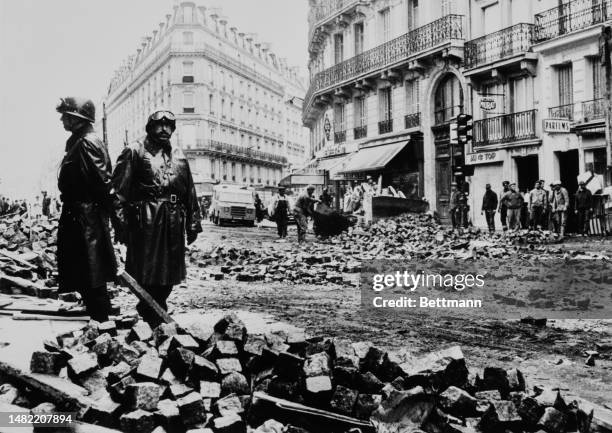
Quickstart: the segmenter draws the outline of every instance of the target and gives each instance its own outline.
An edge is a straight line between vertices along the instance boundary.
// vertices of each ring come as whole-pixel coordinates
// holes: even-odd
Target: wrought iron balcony
[[[536,114],[537,110],[530,110],[522,112],[509,114],[478,120],[473,122],[473,148],[536,138]]]
[[[566,104],[561,106],[553,107],[549,108],[548,117],[552,119],[562,119],[573,120],[574,104]]]
[[[484,36],[465,43],[465,67],[469,69],[497,61],[503,60],[528,51],[532,45],[534,24],[521,23]]]
[[[346,141],[346,130],[342,130],[344,131],[335,131],[334,134],[334,142],[337,143],[342,143]]]
[[[363,2],[363,0],[326,0],[310,9],[308,17],[309,33],[309,41],[311,40],[315,29],[334,17],[339,13],[353,6]]]
[[[391,119],[390,119],[378,122],[379,130],[379,134],[383,134],[388,133],[393,131],[393,120]]]
[[[408,129],[420,126],[421,118],[421,112],[405,115],[404,119],[405,123],[405,129]]]
[[[612,19],[612,0],[573,0],[535,15],[535,20],[534,41],[539,42],[547,40],[598,24],[606,21]]]
[[[584,122],[589,122],[597,120],[603,120],[605,117],[605,100],[602,98],[598,99],[582,102],[582,115]]]
[[[179,143],[182,147],[187,148],[186,153],[193,153],[199,151],[213,152],[216,154],[223,154],[262,161],[266,161],[278,164],[285,164],[287,161],[287,157],[273,153],[267,152],[227,143],[211,139],[197,139],[195,142],[195,147],[186,147],[192,144],[181,141]]]
[[[367,75],[371,75],[384,69],[406,60],[419,53],[450,41],[464,39],[464,15],[448,15],[353,57],[315,74],[312,78],[305,99],[304,112],[308,111],[312,105],[314,94],[333,88],[346,81]]]
[[[354,131],[354,139],[359,139],[367,137],[367,126],[365,125],[363,126],[355,127],[353,133]]]

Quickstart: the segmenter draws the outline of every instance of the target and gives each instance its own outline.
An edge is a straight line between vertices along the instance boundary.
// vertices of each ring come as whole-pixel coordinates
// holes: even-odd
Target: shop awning
[[[344,168],[340,170],[340,173],[349,173],[375,171],[383,169],[407,144],[407,141],[393,143],[377,146],[361,148],[358,152],[351,157]]]

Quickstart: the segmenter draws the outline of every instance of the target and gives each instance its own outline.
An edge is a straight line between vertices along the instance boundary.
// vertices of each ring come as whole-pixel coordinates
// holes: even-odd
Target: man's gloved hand
[[[187,232],[187,245],[191,245],[197,238],[197,233],[193,232]]]

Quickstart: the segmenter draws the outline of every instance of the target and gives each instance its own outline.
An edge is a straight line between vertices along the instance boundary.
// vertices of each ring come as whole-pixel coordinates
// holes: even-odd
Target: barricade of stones
[[[134,317],[124,316],[116,322],[90,322],[83,330],[58,336],[56,342],[45,342],[45,349],[32,353],[31,372],[64,376],[88,390],[96,401],[82,416],[85,421],[122,429],[126,432],[245,432],[257,427],[256,432],[286,431],[319,433],[326,431],[325,425],[310,431],[300,424],[301,416],[283,423],[296,424],[292,427],[283,426],[274,412],[259,412],[257,406],[251,406],[252,394],[258,392],[333,413],[371,422],[373,432],[483,432],[488,433],[534,431],[541,430],[548,433],[575,431],[586,432],[593,415],[582,412],[575,403],[566,401],[558,391],[538,388],[528,391],[520,370],[489,367],[479,374],[470,374],[460,348],[456,346],[417,356],[408,352],[388,353],[367,342],[354,343],[338,338],[307,338],[304,334],[279,332],[251,336],[236,315],[228,315],[210,329],[191,326],[187,331],[174,324],[163,324],[154,330]]]

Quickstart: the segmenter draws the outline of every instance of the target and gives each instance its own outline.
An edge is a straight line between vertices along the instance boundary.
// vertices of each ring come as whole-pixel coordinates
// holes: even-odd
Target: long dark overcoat
[[[169,149],[160,150],[146,137],[144,141],[128,145],[119,156],[113,176],[113,184],[125,208],[127,230],[126,243],[127,247],[126,262],[126,271],[142,285],[174,285],[180,283],[186,277],[185,252],[185,233],[194,235],[202,231],[200,213],[194,184],[188,162],[179,151],[173,152]],[[155,162],[160,160],[158,152],[162,152],[163,162],[161,166]]]
[[[58,228],[57,249],[59,290],[64,292],[69,291],[82,291],[92,287],[97,287],[114,279],[117,269],[117,265],[110,234],[109,217],[114,210],[112,195],[112,168],[106,145],[95,135],[91,124],[79,131],[73,133],[66,143],[66,152],[59,169],[58,186],[63,204]]]

